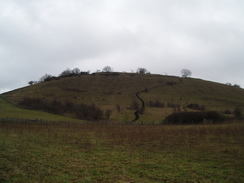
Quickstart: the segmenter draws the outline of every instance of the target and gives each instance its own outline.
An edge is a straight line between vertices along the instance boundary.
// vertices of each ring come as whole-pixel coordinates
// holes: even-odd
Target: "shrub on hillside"
[[[79,119],[90,120],[102,120],[103,118],[103,112],[99,107],[95,106],[95,104],[90,105],[86,104],[79,104],[76,108],[75,113],[76,111],[76,115]]]
[[[166,85],[170,86],[178,84],[176,82],[172,81],[167,81]]]
[[[89,73],[89,71],[85,72],[86,71],[80,71],[80,69],[79,68],[75,68],[72,70],[70,70],[69,68],[65,70],[58,76],[62,78],[63,77],[71,77],[81,75],[88,75]]]
[[[46,81],[50,81],[54,79],[54,77],[52,75],[46,74],[40,78],[40,82]]]
[[[35,98],[25,97],[20,103],[19,101],[19,105],[23,106],[29,109],[46,111],[52,113],[63,115],[64,113],[68,114],[67,113],[80,119],[89,120],[99,120],[103,119],[103,111],[98,107],[93,104],[91,105],[80,103],[82,104],[76,104],[76,105],[71,102],[67,101],[63,103],[55,99],[54,100],[49,102],[39,98]]]
[[[169,124],[198,124],[202,123],[206,120],[212,121],[213,123],[223,121],[224,119],[225,118],[218,113],[219,112],[213,111],[210,111],[206,112],[184,112],[174,113],[170,115],[165,118],[165,122]]]
[[[20,100],[19,105],[23,106],[30,109],[36,110],[40,110],[46,107],[46,102],[45,102],[39,98],[34,98],[26,97],[21,101]]]
[[[80,75],[89,75],[90,72],[88,71],[82,71],[81,70]]]
[[[142,68],[138,68],[137,71],[137,73],[143,74],[150,73],[146,70],[148,69]]]

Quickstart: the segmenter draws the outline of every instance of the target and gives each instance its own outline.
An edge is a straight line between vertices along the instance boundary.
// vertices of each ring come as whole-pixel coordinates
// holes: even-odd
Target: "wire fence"
[[[8,125],[17,125],[15,124],[22,125],[46,125],[44,126],[53,125],[65,125],[69,126],[73,124],[85,124],[85,123],[78,121],[53,121],[44,119],[32,118],[34,119],[28,118],[0,118],[0,122],[1,126]],[[90,122],[87,124],[91,124]]]

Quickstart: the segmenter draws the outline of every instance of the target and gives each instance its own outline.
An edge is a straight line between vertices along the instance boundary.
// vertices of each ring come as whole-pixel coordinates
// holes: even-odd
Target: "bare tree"
[[[193,74],[192,73],[190,70],[186,69],[182,69],[181,72],[182,77],[185,78],[189,77]]]
[[[113,72],[113,70],[110,66],[106,66],[103,68],[103,72]]]
[[[148,69],[142,68],[138,68],[137,71],[137,73],[145,74],[146,73],[150,73],[146,70]]]
[[[51,80],[53,76],[48,74],[46,74],[40,78],[40,82],[46,81],[50,81]]]
[[[72,71],[72,73],[77,75],[80,74],[80,69],[78,68],[74,68]]]
[[[62,72],[59,76],[61,77],[65,77],[70,76],[71,73],[72,75],[72,71],[68,68]]]
[[[31,85],[35,84],[35,81],[29,81],[28,84]]]

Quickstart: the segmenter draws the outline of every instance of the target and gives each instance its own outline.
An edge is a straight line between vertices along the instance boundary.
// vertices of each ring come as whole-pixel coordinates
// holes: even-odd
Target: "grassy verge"
[[[115,182],[244,182],[244,136],[243,132],[244,128],[244,123],[238,123],[215,125],[160,126],[112,125],[103,125],[75,124],[69,125],[65,124],[27,125],[1,123],[0,128],[0,182]]]

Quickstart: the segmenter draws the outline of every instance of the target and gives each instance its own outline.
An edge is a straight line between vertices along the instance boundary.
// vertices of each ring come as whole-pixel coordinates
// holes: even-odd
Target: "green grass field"
[[[81,182],[85,183],[100,182],[112,183],[119,182],[138,182],[142,183],[155,182],[238,182],[244,182],[244,122],[239,122],[214,125],[184,125],[180,126],[154,125],[107,125],[82,124],[76,123],[71,125],[55,123],[49,123],[45,125],[35,124],[23,124],[2,122],[0,125],[0,182],[16,182],[20,183],[33,182]]]

